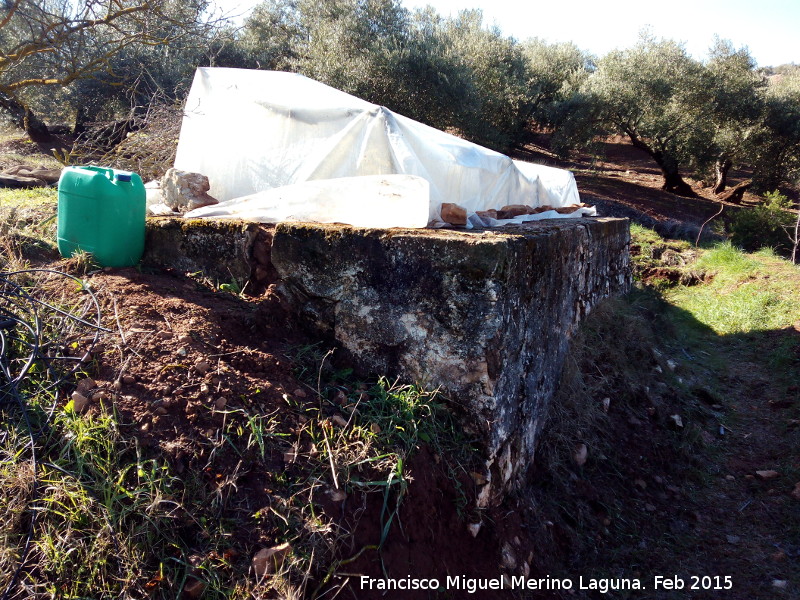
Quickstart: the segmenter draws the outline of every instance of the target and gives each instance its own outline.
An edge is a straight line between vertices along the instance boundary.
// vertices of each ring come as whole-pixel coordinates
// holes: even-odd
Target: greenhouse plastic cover
[[[560,207],[581,203],[573,175],[567,171],[516,160],[425,125],[295,73],[225,68],[198,68],[187,101],[174,167],[208,176],[211,187],[209,193],[224,204],[194,211],[191,216],[250,215],[254,212],[229,201],[246,198],[258,200],[260,192],[307,182],[366,176],[407,175],[427,180],[427,221],[438,221],[442,202],[457,203],[470,213],[513,204]],[[395,203],[374,226],[401,226]],[[323,201],[322,183],[315,187],[301,186],[301,198]],[[409,182],[387,177],[385,183],[400,182],[400,188],[409,189]],[[282,196],[272,193],[266,200],[270,206]],[[341,181],[331,188],[341,194]]]

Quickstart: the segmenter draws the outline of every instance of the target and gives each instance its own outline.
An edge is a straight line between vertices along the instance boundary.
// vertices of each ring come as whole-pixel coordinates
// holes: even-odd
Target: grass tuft
[[[694,288],[680,287],[666,293],[667,299],[719,334],[731,334],[787,328],[800,319],[800,271],[794,266],[770,252],[747,254],[735,248],[729,243],[723,243],[702,254],[697,265],[714,273],[713,281],[706,285]]]

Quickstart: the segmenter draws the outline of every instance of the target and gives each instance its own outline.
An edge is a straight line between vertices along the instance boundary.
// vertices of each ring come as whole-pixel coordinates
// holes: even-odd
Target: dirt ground
[[[168,456],[178,472],[205,468],[207,440],[214,440],[230,411],[245,406],[266,414],[280,414],[279,430],[290,433],[298,430],[303,419],[301,406],[289,411],[282,396],[306,393],[307,403],[314,406],[313,392],[293,375],[292,348],[314,342],[286,327],[286,318],[277,299],[268,297],[249,302],[226,293],[215,293],[178,273],[139,273],[135,268],[94,274],[89,280],[106,308],[119,314],[119,331],[126,337],[123,367],[110,343],[100,350],[106,358],[96,380],[100,388],[112,390],[113,382],[123,377],[124,384],[114,405],[125,421],[135,426],[141,445],[156,448]],[[383,569],[398,576],[407,574],[476,573],[490,575],[496,567],[485,558],[496,554],[496,542],[490,535],[475,540],[454,510],[456,491],[424,447],[408,467],[411,483],[395,528],[379,557],[374,551],[348,566],[348,572],[380,577]],[[328,517],[355,535],[340,551],[343,559],[381,539],[382,494],[354,495],[342,506],[323,496],[317,498]],[[256,511],[270,502],[269,479],[252,472],[236,481],[237,510]],[[237,535],[237,544],[245,556],[259,545],[275,543],[269,532],[245,527]],[[209,477],[224,478],[236,469],[238,457],[230,451],[221,455]],[[263,466],[276,473],[292,468],[280,447],[266,446],[273,451]],[[358,591],[358,598],[382,597]],[[333,582],[345,581],[338,574]]]

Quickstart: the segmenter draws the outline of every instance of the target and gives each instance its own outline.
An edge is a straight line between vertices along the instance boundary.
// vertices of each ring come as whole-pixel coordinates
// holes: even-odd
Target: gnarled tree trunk
[[[18,127],[24,130],[33,142],[40,143],[49,143],[53,141],[53,137],[46,124],[37,117],[28,107],[23,104],[16,98],[4,93],[0,93],[0,109],[2,109],[10,116],[13,123]]]
[[[717,195],[724,191],[727,185],[727,176],[733,162],[727,158],[719,157],[715,164],[716,181],[712,192]]]
[[[752,179],[746,180],[740,183],[726,191],[718,195],[718,197],[721,201],[725,201],[733,203],[741,203],[743,199],[743,194],[753,185],[753,181]]]
[[[659,150],[654,150],[649,144],[644,141],[631,129],[624,128],[631,141],[633,146],[642,150],[648,154],[658,165],[664,178],[664,183],[662,186],[662,190],[678,195],[686,197],[696,197],[696,194],[689,184],[685,182],[680,174],[677,162],[670,156],[665,154]]]
[[[672,159],[659,151],[649,151],[650,154],[660,168],[665,181],[662,186],[662,190],[684,197],[696,197],[696,194],[689,184],[685,182],[680,174],[677,163]]]

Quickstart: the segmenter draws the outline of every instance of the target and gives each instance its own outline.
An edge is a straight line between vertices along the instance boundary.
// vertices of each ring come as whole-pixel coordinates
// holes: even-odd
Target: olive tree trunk
[[[721,157],[716,161],[715,166],[716,180],[713,189],[713,193],[717,195],[724,191],[727,186],[727,179],[728,173],[732,165],[732,161],[730,159]]]
[[[48,143],[53,141],[53,137],[46,124],[38,118],[36,114],[14,97],[6,94],[0,93],[0,109],[4,110],[9,116],[14,125],[24,130],[33,142],[40,143]]]
[[[633,129],[625,127],[624,130],[631,141],[633,146],[642,150],[648,154],[656,163],[660,168],[664,181],[662,186],[662,190],[678,195],[686,197],[696,197],[696,194],[689,184],[684,181],[679,171],[679,167],[678,163],[673,156],[660,150],[653,149],[650,144],[643,140],[635,133]]]
[[[682,177],[679,171],[677,163],[670,157],[665,155],[659,151],[651,151],[650,154],[661,170],[664,181],[662,186],[662,190],[684,197],[696,197],[696,194],[692,188]]]

